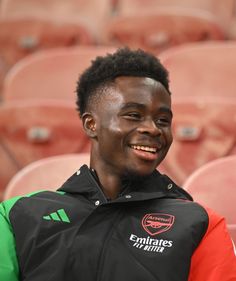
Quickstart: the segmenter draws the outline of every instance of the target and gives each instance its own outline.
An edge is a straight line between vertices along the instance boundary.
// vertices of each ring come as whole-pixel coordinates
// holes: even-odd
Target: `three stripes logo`
[[[50,215],[43,216],[43,219],[48,220],[59,221],[67,223],[70,223],[70,220],[67,215],[64,209],[60,209],[55,212],[48,214]]]

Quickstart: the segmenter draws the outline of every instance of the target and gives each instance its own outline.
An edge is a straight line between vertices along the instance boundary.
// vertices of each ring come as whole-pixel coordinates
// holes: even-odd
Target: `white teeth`
[[[155,148],[145,146],[141,146],[131,145],[131,146],[133,149],[145,151],[155,153],[157,152],[157,149]]]

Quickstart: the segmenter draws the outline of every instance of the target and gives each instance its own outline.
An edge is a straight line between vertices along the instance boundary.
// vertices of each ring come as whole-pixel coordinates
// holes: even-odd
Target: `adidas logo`
[[[43,216],[43,219],[48,220],[59,221],[63,222],[70,223],[70,221],[67,215],[64,210],[65,209],[61,209],[57,210],[57,211],[45,216]]]

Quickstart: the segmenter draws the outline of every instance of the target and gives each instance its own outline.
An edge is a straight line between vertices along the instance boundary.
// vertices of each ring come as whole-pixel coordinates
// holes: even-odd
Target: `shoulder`
[[[46,207],[49,204],[54,204],[52,203],[58,201],[62,200],[62,195],[66,194],[64,193],[66,192],[58,191],[54,191],[40,190],[32,193],[26,194],[22,196],[20,196],[14,197],[4,201],[0,204],[0,214],[4,217],[10,222],[12,214],[16,212],[24,212],[24,209],[28,209],[31,204],[33,204],[42,208]]]

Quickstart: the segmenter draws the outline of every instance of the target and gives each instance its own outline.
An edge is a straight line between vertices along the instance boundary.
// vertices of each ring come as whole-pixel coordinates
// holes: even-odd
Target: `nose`
[[[161,130],[157,127],[156,123],[151,119],[147,119],[145,120],[141,123],[140,124],[140,125],[137,130],[138,130],[139,133],[146,134],[154,136],[157,136],[161,134]]]

